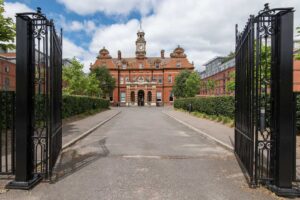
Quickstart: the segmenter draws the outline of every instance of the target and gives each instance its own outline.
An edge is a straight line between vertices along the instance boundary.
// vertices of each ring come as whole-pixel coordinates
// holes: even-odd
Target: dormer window
[[[181,66],[181,62],[179,61],[177,61],[176,66],[178,68],[182,67]]]
[[[124,63],[122,65],[122,69],[126,69],[127,65],[128,64]]]
[[[139,63],[139,68],[142,69],[144,67],[142,63]]]
[[[158,69],[159,69],[159,63],[155,63],[155,68]]]

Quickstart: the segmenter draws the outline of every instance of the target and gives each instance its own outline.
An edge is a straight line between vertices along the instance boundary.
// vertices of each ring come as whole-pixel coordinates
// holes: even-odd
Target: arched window
[[[147,98],[148,102],[151,102],[152,100],[152,93],[153,92],[149,91],[148,92]]]

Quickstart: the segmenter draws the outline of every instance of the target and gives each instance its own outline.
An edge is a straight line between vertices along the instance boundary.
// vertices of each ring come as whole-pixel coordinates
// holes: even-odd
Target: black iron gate
[[[15,93],[16,92],[12,91],[1,90],[0,93],[0,148],[0,174],[3,175],[9,175],[14,173],[15,151],[14,152],[15,146],[15,130],[14,126],[15,110]]]
[[[62,146],[62,123],[61,119],[62,91],[62,36],[57,35],[53,21],[48,19],[42,14],[39,8],[36,13],[23,13],[17,14],[16,67],[16,150],[16,175],[15,180],[8,185],[9,188],[24,188],[26,189],[31,187],[42,178],[47,178],[51,176],[52,169],[55,163]]]
[[[293,124],[293,105],[292,76],[293,70],[292,66],[293,54],[293,8],[282,8],[272,9],[266,4],[264,10],[260,11],[257,16],[250,16],[249,20],[243,32],[239,33],[236,26],[236,88],[235,93],[236,103],[235,126],[235,151],[240,161],[248,173],[251,185],[254,186],[260,183],[264,183],[276,185],[276,187],[291,188],[293,172],[295,165],[294,161],[295,148],[292,144],[295,139],[295,132]]]

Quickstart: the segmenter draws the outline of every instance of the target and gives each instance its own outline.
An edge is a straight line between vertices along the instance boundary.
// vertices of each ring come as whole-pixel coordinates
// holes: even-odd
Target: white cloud
[[[9,17],[13,19],[15,22],[15,19],[16,13],[29,12],[34,12],[34,10],[33,10],[26,5],[22,3],[17,2],[13,3],[9,2],[4,2],[4,8],[5,10],[4,15],[5,17]]]
[[[62,15],[58,15],[60,16],[53,16],[56,20],[58,26],[63,28],[64,31],[69,32],[76,32],[83,31],[89,34],[93,33],[96,29],[97,27],[94,21],[90,20],[77,21],[77,20],[70,21],[66,20],[66,18]]]
[[[90,65],[92,61],[96,58],[95,54],[92,53],[86,50],[79,46],[78,46],[70,40],[68,38],[64,37],[63,44],[63,58],[71,58],[75,57],[81,61],[84,65],[84,71],[87,72],[89,71]]]
[[[203,1],[195,0],[147,0],[143,1],[139,0],[113,0],[87,0],[83,1],[61,0],[56,0],[65,5],[67,9],[81,15],[91,15],[95,13],[100,12],[113,17],[121,15],[127,16],[134,11],[142,14],[143,28],[146,34],[145,36],[147,43],[147,56],[160,56],[160,49],[165,49],[167,57],[178,44],[185,48],[186,52],[190,61],[194,61],[196,67],[203,69],[202,64],[217,55],[225,55],[234,50],[235,42],[235,23],[239,24],[239,30],[242,30],[250,14],[255,14],[264,7],[262,0],[252,0],[251,3],[247,0],[231,0],[230,2],[222,0],[207,0]],[[64,29],[64,31],[71,31],[75,32],[84,31],[91,37],[91,41],[87,49],[77,46],[69,38],[64,38],[64,57],[69,58],[76,56],[85,64],[85,70],[87,71],[90,63],[95,61],[97,55],[100,49],[104,46],[108,49],[113,57],[117,57],[117,51],[121,50],[123,56],[130,57],[135,57],[135,47],[136,33],[139,27],[139,22],[135,18],[127,21],[99,27],[90,19],[79,21],[67,21],[64,16],[60,15],[58,21]],[[300,0],[270,0],[270,7],[295,7],[295,26],[300,26]],[[6,16],[14,17],[16,12],[33,11],[24,4],[18,3],[5,3]]]
[[[146,34],[145,36],[147,43],[147,56],[159,56],[160,49],[165,49],[168,55],[178,44],[185,48],[187,54],[190,61],[194,61],[195,65],[198,69],[203,69],[202,64],[217,55],[227,55],[230,51],[234,51],[235,41],[235,23],[239,24],[239,30],[242,30],[250,14],[257,14],[263,7],[261,0],[254,0],[250,3],[246,0],[231,0],[229,4],[223,0],[211,0],[207,1],[191,0],[163,0],[154,5],[154,14],[142,17],[143,27]],[[119,23],[97,29],[94,34],[90,46],[90,52],[97,54],[100,49],[104,46],[109,50],[112,56],[116,57],[119,48],[124,56],[134,57],[136,33],[138,29],[138,21],[133,19],[125,23]],[[300,10],[300,1],[292,0],[288,2],[281,0],[273,0],[270,5],[271,8],[278,7],[295,7],[295,10]],[[295,24],[300,25],[300,17],[299,12],[295,12]]]
[[[64,4],[68,10],[69,10],[81,15],[85,15],[92,14],[98,12],[102,12],[108,15],[127,15],[132,11],[137,11],[144,15],[149,13],[152,9],[154,5],[157,0],[125,0],[127,1],[121,0],[86,0],[78,1],[74,2],[73,0],[56,0],[60,3]]]

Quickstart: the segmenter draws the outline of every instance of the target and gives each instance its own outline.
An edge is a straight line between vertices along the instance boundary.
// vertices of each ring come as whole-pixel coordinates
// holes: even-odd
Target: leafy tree
[[[230,93],[234,92],[235,88],[235,72],[231,72],[229,75],[230,80],[226,82],[226,92]]]
[[[106,66],[102,66],[100,67],[96,67],[96,68],[92,70],[92,74],[94,74],[96,78],[99,82],[99,86],[100,88],[103,92],[103,96],[106,97],[110,95],[113,91],[116,86],[116,81],[115,79],[110,73]]]
[[[207,90],[210,91],[214,91],[215,87],[215,83],[216,84],[214,80],[208,80],[206,86],[207,86]]]
[[[296,29],[297,33],[297,37],[298,35],[300,38],[300,27],[297,27]],[[294,57],[298,60],[300,60],[300,50],[299,50],[297,55]],[[300,43],[300,41],[297,42]]]
[[[174,95],[176,98],[185,97],[186,95],[185,91],[186,87],[186,81],[191,73],[190,71],[184,70],[180,72],[175,78],[175,82],[173,86],[173,90],[172,90]]]
[[[86,87],[85,94],[89,96],[101,96],[102,92],[101,88],[99,88],[99,81],[96,76],[95,74],[91,73],[90,73],[87,78],[87,83]]]
[[[200,87],[200,78],[198,73],[196,72],[192,72],[188,77],[185,82],[185,97],[193,97],[197,94],[199,93]]]
[[[4,9],[4,1],[2,0],[0,0],[0,48],[4,49],[5,50],[10,49],[14,49],[15,47],[14,42],[16,33],[16,29],[15,24],[14,24],[12,19],[8,17],[9,18],[4,17],[3,14],[5,10]]]
[[[82,64],[74,58],[73,58],[71,62],[71,65],[65,66],[63,68],[62,79],[63,77],[63,93],[67,94],[76,95],[98,96],[99,96],[103,93],[99,87],[99,82],[96,77],[96,76],[92,74],[88,75],[83,72],[83,64]]]

